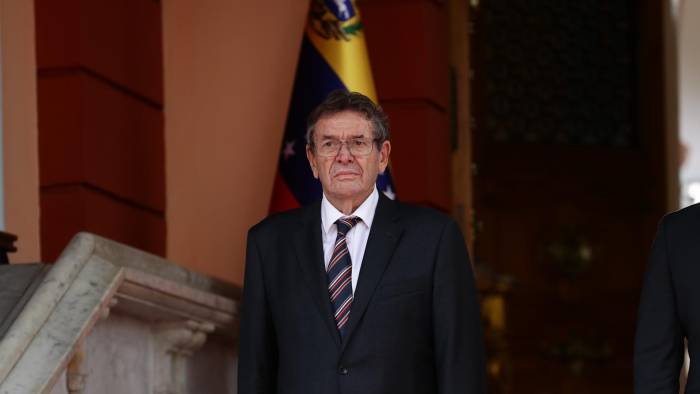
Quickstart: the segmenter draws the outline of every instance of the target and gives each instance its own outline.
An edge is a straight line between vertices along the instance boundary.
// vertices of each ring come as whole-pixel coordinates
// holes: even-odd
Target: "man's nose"
[[[346,143],[342,143],[339,149],[338,153],[336,157],[336,160],[342,162],[351,162],[354,158],[350,151],[348,146]]]

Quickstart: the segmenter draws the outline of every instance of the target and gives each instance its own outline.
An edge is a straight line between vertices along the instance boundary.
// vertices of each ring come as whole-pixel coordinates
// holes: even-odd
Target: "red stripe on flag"
[[[272,196],[269,209],[270,213],[280,212],[296,208],[298,208],[300,205],[288,187],[278,171],[277,170],[274,183]]]

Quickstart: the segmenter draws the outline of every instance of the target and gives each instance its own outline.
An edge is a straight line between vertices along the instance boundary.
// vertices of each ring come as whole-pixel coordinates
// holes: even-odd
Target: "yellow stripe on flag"
[[[362,93],[377,103],[377,98],[373,80],[363,31],[361,28],[351,33],[344,34],[347,40],[340,37],[323,38],[311,25],[312,19],[308,22],[306,32],[311,42],[321,55],[328,63],[348,90]],[[356,15],[351,19],[341,24],[340,27],[356,27],[361,25],[359,12],[355,6]]]

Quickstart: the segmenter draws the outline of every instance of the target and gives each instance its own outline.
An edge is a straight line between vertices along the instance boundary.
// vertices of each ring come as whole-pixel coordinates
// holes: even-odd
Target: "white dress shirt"
[[[334,207],[328,200],[324,194],[322,199],[321,210],[322,240],[323,244],[325,268],[327,268],[332,255],[333,250],[337,235],[337,225],[334,223],[340,218],[348,216],[356,216],[363,219],[346,233],[346,241],[349,253],[352,263],[352,275],[351,279],[353,294],[356,287],[369,234],[379,197],[376,184],[373,191],[367,198],[354,212],[349,215],[345,215]]]

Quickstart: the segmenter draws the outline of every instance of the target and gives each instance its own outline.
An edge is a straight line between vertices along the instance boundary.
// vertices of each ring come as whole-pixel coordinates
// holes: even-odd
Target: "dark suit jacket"
[[[682,365],[684,350],[683,338],[688,337],[690,358],[695,354],[700,355],[700,275],[700,205],[695,205],[666,216],[660,223],[652,251],[641,296],[635,344],[634,367],[635,394],[667,393],[678,393],[679,387],[678,381]],[[700,369],[697,364],[691,367],[686,387],[686,393],[700,393]]]
[[[328,295],[321,236],[320,202],[307,207],[272,216],[252,228],[248,236],[243,307],[241,324],[238,393],[369,394],[458,394],[485,393],[484,353],[477,294],[464,240],[456,222],[434,211],[391,201],[381,193],[368,240],[345,339],[341,340],[336,328]]]

